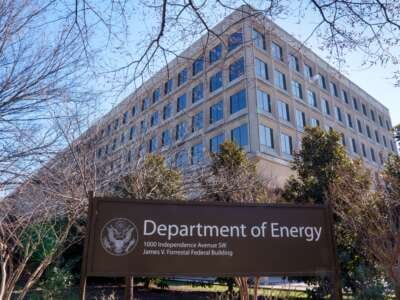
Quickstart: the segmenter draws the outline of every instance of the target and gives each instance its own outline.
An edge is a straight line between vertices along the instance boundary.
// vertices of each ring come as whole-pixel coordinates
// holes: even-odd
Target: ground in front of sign
[[[225,294],[227,287],[222,285],[202,286],[193,286],[187,283],[177,282],[169,282],[169,289],[164,289],[154,288],[146,289],[139,287],[135,288],[135,298],[143,300],[157,300],[155,299],[176,300],[191,299],[195,300],[206,299],[226,299],[220,296]],[[268,286],[260,287],[259,291],[259,295],[262,296],[274,297],[274,299],[306,299],[306,293],[293,286],[286,285],[284,286]],[[123,299],[124,289],[116,286],[112,287],[98,286],[96,287],[90,286],[87,291],[87,299],[114,300]],[[63,300],[73,300],[78,299],[79,292],[79,288],[74,288],[68,291],[67,290]],[[42,299],[38,293],[29,295],[29,299],[35,300]]]

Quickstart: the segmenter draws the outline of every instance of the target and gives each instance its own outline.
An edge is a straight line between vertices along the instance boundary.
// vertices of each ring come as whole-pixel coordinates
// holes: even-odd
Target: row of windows
[[[328,88],[328,81],[324,75],[320,73],[315,74],[313,67],[306,63],[303,63],[303,73],[304,77],[318,84],[321,89],[328,91],[331,95],[352,107],[357,111],[361,112],[372,121],[378,123],[382,127],[386,127],[388,131],[392,128],[389,120],[384,121],[381,115],[377,115],[373,109],[368,110],[366,104],[354,97],[350,98],[349,94],[346,90],[338,88],[338,84],[333,81],[329,81],[329,91]],[[283,48],[277,42],[271,41],[271,56],[276,60],[284,62]],[[263,50],[267,49],[264,35],[255,29],[253,29],[253,40],[256,47]],[[300,74],[301,74],[299,58],[294,53],[289,53],[288,58],[288,64],[290,69]],[[256,57],[256,72],[259,77],[268,80],[268,69],[266,64]],[[286,90],[286,84],[285,75],[279,71],[273,71],[277,73],[275,84],[282,89]],[[301,84],[294,80],[293,92],[298,98],[302,98]]]
[[[275,145],[274,130],[267,126],[260,124],[259,127],[260,151],[266,153],[275,152]],[[377,161],[376,153],[374,148],[370,147],[368,152],[366,147],[364,143],[360,143],[358,144],[355,138],[351,138],[351,147],[350,149],[353,154],[358,154],[376,163]],[[282,133],[280,135],[280,147],[282,154],[287,155],[293,155],[293,138],[289,135]],[[379,151],[379,162],[382,166],[384,163],[384,158],[383,154]],[[347,147],[346,137],[342,133],[342,138],[341,142],[344,147]],[[359,147],[362,151],[360,153]],[[329,129],[332,130],[332,128]]]
[[[361,121],[357,118],[357,126],[359,134],[365,134],[369,139],[374,140],[379,144],[383,143],[384,147],[388,147],[387,139],[385,135],[382,135],[382,139],[377,129],[372,130],[368,124],[363,125]],[[270,95],[264,91],[257,89],[257,104],[259,112],[270,114],[272,114],[272,101]],[[288,103],[281,100],[276,100],[276,113],[278,118],[287,122],[291,122],[290,108]],[[354,124],[352,115],[348,113],[343,113],[340,107],[336,106],[335,109],[335,116],[336,120],[354,130]],[[296,123],[296,127],[300,129],[304,128],[307,124],[305,112],[296,109],[295,113]],[[327,100],[322,100],[322,110],[324,114],[331,115],[331,109]],[[320,121],[315,118],[311,118],[309,124],[312,126],[320,126]],[[316,97],[311,93],[309,105],[313,106],[315,105]],[[394,151],[394,145],[392,141],[390,141],[391,150]],[[344,114],[346,118],[346,123],[344,119]]]
[[[246,90],[243,89],[230,96],[230,101],[229,110],[230,114],[234,114],[247,107],[246,94]],[[223,100],[221,100],[210,106],[209,111],[209,123],[213,124],[223,119],[224,117],[224,105]],[[177,124],[175,130],[175,140],[183,140],[189,132],[187,122],[185,119]],[[204,128],[204,112],[200,111],[192,117],[192,122],[191,133]],[[162,132],[161,145],[166,146],[171,143],[171,134],[169,129],[167,129]],[[159,112],[154,112],[150,118],[150,126],[156,126],[159,122]],[[172,116],[171,111],[172,113],[171,105],[167,104],[163,110],[163,118],[166,119]],[[106,144],[105,151],[106,155],[110,150],[115,150],[118,142],[117,138],[114,139],[110,146]],[[140,124],[140,129],[141,133],[146,133],[148,128],[145,120],[142,120]],[[136,136],[136,127],[131,127],[129,133],[129,140],[134,140]],[[120,138],[120,144],[124,144],[125,140],[125,133],[123,132]],[[99,148],[98,159],[102,154],[102,148]]]
[[[248,145],[248,127],[247,122],[235,128],[230,131],[230,137],[232,141],[236,143],[240,147],[244,147]],[[205,148],[202,142],[193,145],[190,149],[190,163],[193,165],[203,163],[205,157],[204,153]],[[159,149],[158,145],[158,141],[157,137],[154,137],[149,140],[148,144],[147,149],[145,144],[140,145],[138,152],[139,157],[143,157],[147,153],[153,153]],[[217,154],[220,150],[220,145],[224,142],[225,138],[224,132],[214,136],[209,139],[209,151]],[[187,150],[180,150],[175,156],[175,163],[178,168],[182,168],[188,165],[189,161],[189,156]],[[128,161],[131,161],[133,155],[133,151],[129,151],[127,157]],[[169,131],[164,131],[161,136],[161,143],[164,143],[166,138],[165,132]]]
[[[244,59],[245,58],[241,57],[229,66],[229,81],[232,81],[240,77],[244,74],[245,68]],[[211,76],[209,82],[209,92],[212,93],[222,88],[223,84],[223,74],[221,70]],[[205,83],[201,82],[192,88],[191,98],[192,96],[192,103],[196,103],[200,101],[204,98],[204,84]],[[185,93],[177,97],[176,104],[176,112],[179,112],[185,109],[187,105],[187,94]],[[166,119],[170,117],[172,112],[171,104],[167,104],[163,110],[163,118]],[[142,103],[142,111],[147,109],[150,105],[150,103],[146,97]],[[129,116],[129,112],[125,112],[122,117],[122,124],[127,124]],[[101,134],[102,136],[105,134],[110,136],[112,129],[112,124],[109,124],[105,133],[104,129]],[[158,111],[154,117],[154,123],[153,120],[153,115],[151,116],[152,120],[152,127],[158,123]],[[119,128],[119,118],[115,119],[113,128],[116,130]],[[134,106],[131,111],[131,115],[133,118],[136,114],[136,107]]]

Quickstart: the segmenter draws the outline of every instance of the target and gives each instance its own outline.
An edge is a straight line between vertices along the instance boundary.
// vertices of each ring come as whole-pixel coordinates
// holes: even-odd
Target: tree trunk
[[[259,285],[260,277],[255,277],[254,280],[255,280],[253,288],[254,289],[253,296],[254,300],[257,300],[258,296],[258,289]]]
[[[125,287],[125,299],[128,300],[134,300],[134,277],[132,276],[129,276],[125,277],[125,282],[126,286]]]
[[[5,293],[6,284],[7,274],[6,270],[7,260],[9,259],[5,259],[5,261],[1,263],[1,278],[0,295],[0,300],[4,299]]]

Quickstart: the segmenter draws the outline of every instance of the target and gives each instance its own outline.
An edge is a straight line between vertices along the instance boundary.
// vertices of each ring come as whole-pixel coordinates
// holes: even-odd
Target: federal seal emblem
[[[101,243],[105,251],[114,256],[123,256],[129,254],[136,246],[138,242],[138,232],[137,228],[134,223],[129,220],[125,218],[115,218],[106,223],[103,227],[101,231],[100,237]]]

